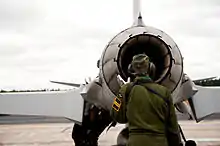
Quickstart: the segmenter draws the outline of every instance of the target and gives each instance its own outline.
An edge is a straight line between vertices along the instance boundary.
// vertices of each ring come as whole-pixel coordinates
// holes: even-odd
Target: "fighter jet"
[[[94,80],[86,81],[86,83],[78,84],[53,81],[51,82],[75,87],[78,88],[66,91],[22,93],[4,93],[0,94],[0,114],[21,115],[37,115],[63,117],[67,118],[78,124],[82,124],[84,112],[84,101],[91,103],[108,111],[110,111],[115,96],[117,95],[121,85],[128,81],[129,77],[128,68],[133,56],[137,54],[144,53],[148,55],[155,68],[154,81],[166,87],[171,91],[174,104],[180,112],[191,115],[197,122],[214,113],[220,112],[220,98],[218,97],[220,94],[220,88],[216,87],[204,87],[196,85],[184,71],[183,66],[183,58],[178,46],[170,36],[161,30],[144,24],[140,8],[140,0],[134,0],[134,21],[132,26],[120,32],[110,40],[104,49],[97,64],[99,69],[99,74]],[[125,138],[120,133],[118,137],[118,141]]]

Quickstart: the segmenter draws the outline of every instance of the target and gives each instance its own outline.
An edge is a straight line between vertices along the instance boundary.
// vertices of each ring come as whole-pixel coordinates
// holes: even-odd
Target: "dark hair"
[[[97,62],[97,68],[99,68],[100,62],[100,58]]]

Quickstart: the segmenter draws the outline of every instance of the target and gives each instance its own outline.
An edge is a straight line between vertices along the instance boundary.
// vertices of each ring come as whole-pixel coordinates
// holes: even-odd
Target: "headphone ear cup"
[[[151,61],[149,65],[149,71],[148,69],[149,73],[149,75],[154,81],[156,71],[156,67],[155,66]]]

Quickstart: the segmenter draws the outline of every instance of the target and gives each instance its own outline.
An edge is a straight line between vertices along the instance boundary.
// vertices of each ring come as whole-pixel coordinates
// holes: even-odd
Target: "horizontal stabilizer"
[[[32,92],[12,93],[8,93],[0,94],[0,114],[21,115],[47,116],[54,117],[64,117],[69,119],[76,123],[81,124],[82,120],[83,112],[84,101],[78,89],[74,89],[72,90],[67,91],[45,92]]]
[[[197,86],[198,92],[191,98],[189,100],[190,105],[195,118],[197,122],[198,122],[202,120],[208,116],[209,116],[216,113],[220,113],[220,105],[219,107],[220,99],[220,88],[218,87],[207,87]]]
[[[194,80],[192,81],[195,82],[199,82],[207,80],[211,80],[215,78],[218,78],[216,77],[209,77],[207,78],[200,79]]]
[[[59,84],[71,86],[76,87],[80,87],[81,84],[72,83],[62,82],[54,81],[50,81],[50,82]]]

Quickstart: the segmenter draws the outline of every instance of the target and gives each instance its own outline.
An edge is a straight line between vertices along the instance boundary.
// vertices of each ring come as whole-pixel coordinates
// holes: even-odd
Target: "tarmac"
[[[72,128],[74,124],[65,119],[59,118],[35,117],[31,117],[21,116],[13,117],[7,116],[5,117],[0,117],[0,146],[74,146],[71,136]],[[218,116],[211,117],[206,120],[197,123],[193,121],[186,120],[186,117],[179,118],[179,123],[181,126],[185,135],[186,139],[191,139],[196,141],[199,146],[220,146],[220,118],[219,114]],[[118,125],[115,127],[111,128],[108,132],[104,131],[101,135],[99,141],[99,146],[110,146],[116,144],[117,135],[124,126],[125,125]]]

